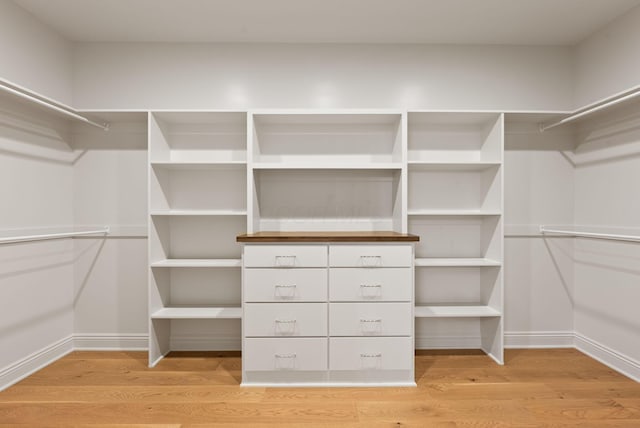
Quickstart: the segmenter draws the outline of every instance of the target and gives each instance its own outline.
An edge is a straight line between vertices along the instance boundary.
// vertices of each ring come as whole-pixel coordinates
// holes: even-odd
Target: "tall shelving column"
[[[416,348],[481,348],[499,364],[503,363],[503,174],[504,119],[502,114],[495,113],[433,112],[410,112],[408,122],[408,232],[420,235],[420,242],[416,247],[416,309]]]
[[[154,112],[149,115],[149,365],[153,366],[172,349],[238,349],[240,342],[241,295],[240,247],[235,240],[236,235],[246,232],[247,220],[246,193],[246,167],[247,163],[246,134],[247,114],[242,112],[186,112]]]

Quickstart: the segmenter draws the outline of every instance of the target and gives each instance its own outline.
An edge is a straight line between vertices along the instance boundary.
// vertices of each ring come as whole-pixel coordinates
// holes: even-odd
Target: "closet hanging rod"
[[[602,233],[580,232],[563,230],[555,229],[548,229],[544,226],[540,226],[540,231],[543,235],[547,233],[564,235],[576,237],[583,237],[599,239],[615,240],[624,241],[636,242],[640,242],[640,236],[634,235],[626,235],[610,234]]]
[[[628,100],[640,96],[640,89],[637,89],[630,93],[622,96],[617,96],[603,103],[587,109],[583,111],[578,110],[569,116],[558,121],[550,123],[540,123],[539,126],[540,131],[543,132],[554,127],[568,123],[588,115]]]
[[[35,241],[55,239],[60,239],[78,236],[93,235],[98,234],[102,234],[106,235],[110,233],[110,229],[107,225],[104,229],[87,231],[58,233],[35,235],[16,236],[10,237],[6,237],[0,238],[0,244],[16,243],[21,242]]]
[[[38,98],[36,95],[25,90],[19,90],[12,87],[4,80],[0,79],[0,89],[31,102],[35,103],[41,106],[57,112],[63,114],[92,126],[108,131],[110,127],[109,123],[97,123],[73,111],[63,108],[45,100]]]

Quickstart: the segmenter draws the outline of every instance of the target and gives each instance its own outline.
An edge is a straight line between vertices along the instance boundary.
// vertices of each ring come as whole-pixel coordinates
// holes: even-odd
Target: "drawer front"
[[[412,289],[413,285],[412,268],[382,268],[378,269],[358,268],[337,268],[330,270],[330,282],[329,297],[331,301],[403,301],[410,302],[412,298]]]
[[[412,267],[412,247],[409,243],[403,245],[335,245],[330,247],[329,252],[329,262],[331,267],[358,267],[369,268],[392,267]]]
[[[250,338],[245,340],[243,352],[245,356],[243,363],[245,371],[308,371],[327,370],[327,338]]]
[[[248,337],[272,337],[321,336],[327,336],[327,303],[245,303],[244,308],[244,335]]]
[[[319,267],[327,267],[327,245],[245,245],[244,250],[244,266],[249,268],[253,267],[276,268]]]
[[[323,302],[327,301],[327,269],[258,269],[245,269],[244,274],[244,301],[249,302],[285,302],[290,301]]]
[[[378,338],[365,338],[330,338],[329,370],[410,370],[413,366],[414,347],[411,338],[406,337]]]
[[[332,303],[329,308],[330,316],[330,336],[411,336],[413,321],[411,303]]]

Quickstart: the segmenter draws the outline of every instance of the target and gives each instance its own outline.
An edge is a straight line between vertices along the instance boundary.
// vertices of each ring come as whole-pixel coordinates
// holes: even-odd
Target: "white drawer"
[[[276,371],[281,370],[308,371],[327,370],[327,338],[250,338],[245,340],[244,347],[244,353],[245,357],[243,362],[245,371]]]
[[[387,337],[383,338],[330,338],[329,370],[410,370],[413,366],[413,359],[414,349],[412,339],[408,337]]]
[[[327,267],[327,245],[245,245],[244,250],[244,266],[249,268],[253,267],[286,268],[309,267]]]
[[[412,244],[405,244],[403,245],[335,245],[330,247],[329,252],[329,262],[331,267],[364,267],[368,268],[389,267],[412,267]]]
[[[317,301],[325,302],[327,298],[327,269],[312,269],[248,269],[244,271],[244,301],[249,302],[269,302],[302,301],[312,302]]]
[[[358,268],[337,268],[330,270],[330,280],[329,297],[331,301],[411,301],[413,283],[412,270],[408,268],[382,268],[378,269]]]
[[[244,335],[248,337],[255,336],[261,337],[294,336],[327,336],[327,303],[245,303],[244,308]]]
[[[329,308],[330,318],[330,336],[411,336],[413,321],[411,303],[332,303]]]

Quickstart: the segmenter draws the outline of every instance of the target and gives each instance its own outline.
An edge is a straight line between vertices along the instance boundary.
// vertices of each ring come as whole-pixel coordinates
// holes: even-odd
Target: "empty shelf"
[[[409,168],[419,170],[448,171],[480,171],[500,166],[502,162],[486,162],[482,161],[474,162],[450,162],[442,161],[444,162],[421,161],[409,161],[408,164]]]
[[[151,267],[241,267],[241,259],[165,259],[167,260],[162,260],[151,263]]]
[[[501,266],[500,261],[484,258],[415,258],[415,267],[474,267],[497,266]]]
[[[474,306],[461,305],[457,306],[415,306],[415,318],[433,318],[472,317],[497,317],[501,316],[501,313],[495,309],[488,306]]]
[[[242,316],[242,307],[170,307],[158,310],[151,315],[151,319],[240,319]]]
[[[398,170],[402,169],[402,164],[393,162],[350,162],[320,161],[316,162],[310,161],[290,161],[288,162],[257,162],[253,164],[253,169],[358,169],[381,170],[385,169]]]
[[[193,169],[191,170],[212,169],[232,169],[245,168],[248,162],[244,161],[222,161],[202,162],[180,161],[151,161],[151,167],[175,170],[186,170]]]
[[[185,209],[173,209],[171,210],[154,210],[149,213],[153,216],[242,216],[247,215],[247,210],[227,210]]]
[[[502,212],[493,210],[472,210],[462,209],[446,210],[424,209],[411,209],[407,212],[409,216],[500,216]]]

